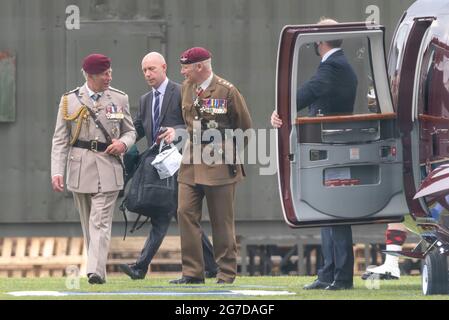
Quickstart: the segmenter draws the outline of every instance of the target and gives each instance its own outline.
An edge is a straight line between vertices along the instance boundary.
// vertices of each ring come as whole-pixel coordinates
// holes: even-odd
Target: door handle
[[[322,130],[323,135],[337,135],[346,133],[351,132],[354,130],[349,128],[348,128],[346,129],[328,129]]]
[[[448,132],[449,130],[449,129],[434,129],[432,133],[430,134],[433,135],[444,134]]]
[[[373,134],[378,132],[378,128],[372,127],[370,128],[362,128],[361,127],[360,132]]]

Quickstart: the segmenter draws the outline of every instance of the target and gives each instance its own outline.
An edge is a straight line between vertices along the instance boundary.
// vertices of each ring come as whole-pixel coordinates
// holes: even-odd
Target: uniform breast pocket
[[[120,164],[116,164],[114,163],[113,165],[115,173],[116,182],[117,186],[122,187],[124,184],[124,174],[122,166]]]
[[[81,157],[79,156],[71,156],[68,163],[68,179],[67,179],[69,187],[74,188],[78,188],[79,186],[80,177],[81,165]]]

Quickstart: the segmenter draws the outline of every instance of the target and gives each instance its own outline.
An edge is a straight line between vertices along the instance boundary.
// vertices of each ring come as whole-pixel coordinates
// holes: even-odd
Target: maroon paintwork
[[[449,50],[447,32],[449,21],[447,14],[449,10],[449,1],[436,0],[432,1],[418,1],[409,8],[401,20],[395,34],[397,34],[399,28],[407,24],[411,26],[407,38],[402,62],[397,70],[389,68],[389,75],[393,99],[393,103],[398,115],[400,131],[403,135],[404,181],[407,203],[414,218],[428,216],[417,200],[413,200],[416,190],[413,175],[413,165],[411,151],[412,146],[410,136],[412,125],[411,119],[414,78],[417,62],[421,60],[422,66],[419,76],[418,101],[418,120],[420,125],[419,138],[419,155],[421,171],[421,178],[425,177],[429,172],[437,166],[448,161],[449,153],[449,93],[448,80],[444,80],[444,71],[446,62],[449,57]],[[421,56],[419,56],[419,49],[424,36],[430,40]],[[392,63],[392,57],[394,53],[390,50],[389,62]]]
[[[419,51],[422,39],[429,26],[433,22],[434,18],[427,18],[422,20],[415,20],[408,36],[403,57],[402,66],[399,78],[400,80],[398,86],[393,87],[393,91],[397,88],[398,92],[393,92],[393,95],[398,97],[396,108],[400,133],[402,133],[404,186],[407,204],[413,217],[426,216],[427,214],[422,208],[418,200],[413,199],[416,192],[413,170],[412,151],[412,145],[411,132],[413,127],[412,118],[413,95],[414,77],[416,70]]]
[[[416,187],[422,181],[415,181],[415,176],[420,175],[422,179],[433,169],[440,164],[449,162],[449,41],[447,32],[449,24],[449,1],[435,0],[433,2],[425,1],[417,1],[402,17],[395,34],[402,27],[408,25],[401,63],[395,68],[388,67],[393,106],[397,115],[398,127],[402,138],[404,171],[403,180],[407,204],[413,218],[426,217],[427,213],[422,207],[418,200],[413,200],[416,193]],[[299,33],[305,34],[321,31],[337,32],[367,30],[367,25],[363,23],[339,24],[338,30],[333,25],[300,26],[290,26],[285,28],[281,36],[279,52],[278,69],[277,99],[278,106],[286,106],[290,105],[292,68],[295,43]],[[289,108],[281,107],[278,111],[281,119],[285,119],[284,124],[279,130],[278,139],[278,153],[281,199],[288,222],[293,226],[297,219],[294,211],[290,186],[290,158],[289,137],[292,129]],[[411,132],[414,125],[412,121],[415,73],[419,60],[422,64],[418,91],[419,150],[419,166],[421,172],[416,172],[418,165],[412,161],[412,141]],[[431,39],[423,52],[419,51],[423,39]],[[389,64],[394,65],[396,61],[393,50],[390,49]],[[393,36],[392,48],[397,44]]]
[[[350,31],[364,31],[368,30],[367,24],[363,23],[342,23],[337,27],[330,25],[316,25],[311,28],[308,26],[296,26],[286,27],[282,33],[280,43],[278,65],[277,67],[279,71],[277,87],[277,102],[278,106],[287,106],[290,104],[292,71],[293,59],[293,54],[298,34],[314,33],[318,31],[323,32]],[[278,131],[278,164],[281,197],[283,203],[284,211],[288,220],[294,225],[297,220],[293,206],[290,185],[290,156],[289,137],[292,129],[291,122],[292,124],[289,108],[278,108],[278,113],[281,119],[285,119],[284,124]],[[374,27],[370,26],[371,30]]]

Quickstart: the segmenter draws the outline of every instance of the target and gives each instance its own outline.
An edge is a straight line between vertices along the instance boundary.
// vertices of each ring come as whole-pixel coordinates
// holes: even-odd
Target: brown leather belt
[[[106,143],[99,142],[95,140],[87,141],[77,140],[73,145],[73,147],[81,148],[96,152],[104,152],[107,148],[109,145]]]

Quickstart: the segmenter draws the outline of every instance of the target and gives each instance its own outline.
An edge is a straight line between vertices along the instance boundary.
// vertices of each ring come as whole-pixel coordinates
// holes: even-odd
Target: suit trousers
[[[334,281],[347,284],[353,284],[353,279],[354,257],[353,251],[352,230],[350,225],[324,227],[321,229],[322,247],[322,251],[324,258],[324,265],[318,272],[318,279],[321,281],[331,283]]]
[[[234,215],[235,183],[226,185],[213,186],[199,185],[188,185],[183,183],[179,183],[178,206],[178,220],[181,238],[182,262],[182,272],[184,276],[199,278],[204,278],[204,263],[202,251],[201,238],[202,233],[200,224],[202,213],[202,204],[204,197],[206,198],[212,230],[212,234],[215,257],[218,267],[217,278],[229,282],[235,279],[237,271],[237,249],[235,236]]]
[[[147,273],[150,264],[154,256],[157,252],[165,237],[171,220],[174,215],[177,221],[176,211],[166,214],[156,215],[150,219],[151,223],[151,230],[149,235],[147,238],[141,253],[136,262],[136,268],[146,273]],[[202,232],[201,238],[203,250],[203,254],[205,266],[205,270],[209,272],[216,272],[217,266],[215,262],[212,245],[206,235]]]
[[[79,193],[73,192],[75,206],[79,212],[85,243],[87,250],[87,274],[95,273],[104,279],[106,278],[106,266],[108,255],[111,236],[112,221],[115,208],[115,204],[120,191],[114,191],[112,192],[91,194]]]

